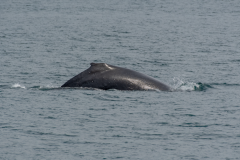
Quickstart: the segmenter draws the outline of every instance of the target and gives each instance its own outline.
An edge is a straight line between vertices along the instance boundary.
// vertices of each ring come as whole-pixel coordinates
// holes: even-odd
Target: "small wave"
[[[201,83],[202,82],[197,83],[185,81],[185,80],[175,77],[173,79],[173,87],[175,90],[190,91],[203,91],[207,89],[208,88],[214,88],[210,85]]]
[[[18,83],[14,84],[10,87],[15,88],[19,88],[26,89],[26,87],[25,86]]]
[[[226,83],[211,83],[210,85],[223,86],[234,86],[232,87],[236,86],[240,86],[240,84],[234,83],[236,84],[232,83],[234,84]]]

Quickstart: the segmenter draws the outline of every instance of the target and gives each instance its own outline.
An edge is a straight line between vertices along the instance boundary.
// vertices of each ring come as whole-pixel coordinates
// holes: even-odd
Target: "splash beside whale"
[[[161,82],[153,78],[138,72],[128,69],[111,65],[104,63],[91,63],[91,67],[77,75],[69,80],[64,84],[60,87],[81,87],[94,88],[106,90],[110,89],[125,90],[155,90],[168,91],[172,91],[172,88]]]

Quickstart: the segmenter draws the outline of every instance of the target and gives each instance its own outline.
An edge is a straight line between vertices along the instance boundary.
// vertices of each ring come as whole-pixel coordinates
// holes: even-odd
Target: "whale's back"
[[[154,90],[156,89],[166,91],[170,91],[171,89],[170,87],[160,82],[153,78],[138,72],[128,69],[111,65],[109,65],[105,63],[91,63],[91,67],[86,70],[82,72],[66,82],[66,83],[61,86],[62,87],[80,87],[97,88],[106,90],[108,89],[129,90]]]

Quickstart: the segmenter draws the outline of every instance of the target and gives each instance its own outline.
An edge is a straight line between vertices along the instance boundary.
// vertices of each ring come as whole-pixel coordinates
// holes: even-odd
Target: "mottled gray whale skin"
[[[62,87],[79,87],[96,88],[106,90],[110,89],[125,90],[152,90],[171,91],[172,89],[168,86],[160,82],[153,78],[138,72],[132,70],[119,67],[111,65],[104,63],[91,63],[91,67],[77,75],[71,79],[61,86]]]

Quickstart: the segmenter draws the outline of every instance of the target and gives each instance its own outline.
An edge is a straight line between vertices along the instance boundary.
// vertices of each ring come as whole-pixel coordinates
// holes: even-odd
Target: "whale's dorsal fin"
[[[114,68],[105,63],[90,63],[91,67],[89,68],[90,72],[90,73],[101,72],[102,72],[114,69]]]

